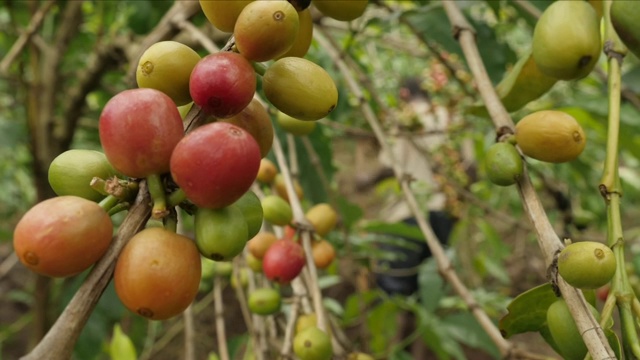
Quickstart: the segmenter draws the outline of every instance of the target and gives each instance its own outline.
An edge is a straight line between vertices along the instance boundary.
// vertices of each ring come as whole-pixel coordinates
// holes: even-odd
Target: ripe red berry
[[[288,283],[300,274],[305,264],[305,260],[304,251],[301,245],[296,242],[289,240],[279,240],[271,245],[263,257],[263,271],[265,275],[269,280],[280,283]]]
[[[217,122],[201,126],[187,135],[177,145],[171,157],[171,173],[175,182],[182,188],[189,200],[199,207],[215,209],[225,207],[233,203],[246,193],[256,178],[260,163],[261,157],[259,146],[253,137],[246,131],[232,124],[221,122]]]
[[[255,93],[257,80],[252,65],[241,55],[231,52],[219,52],[205,57],[196,65],[191,74],[189,86],[192,99],[198,105],[208,114],[221,118],[228,118],[241,112],[251,101]]]

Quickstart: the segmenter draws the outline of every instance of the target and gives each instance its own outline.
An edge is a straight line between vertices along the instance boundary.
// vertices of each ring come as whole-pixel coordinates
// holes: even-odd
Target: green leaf
[[[135,347],[131,339],[123,332],[119,323],[114,325],[113,331],[113,335],[109,347],[109,354],[111,359],[120,360],[136,360],[137,356]]]
[[[611,329],[606,328],[604,329],[603,329],[605,336],[607,339],[611,347],[615,354],[617,359],[622,359],[622,346],[616,333]]]
[[[499,327],[504,337],[508,338],[514,335],[531,331],[538,331],[544,327],[546,323],[546,315],[548,307],[557,299],[550,284],[546,284],[538,286],[523,293],[516,297],[508,306],[508,314],[503,317],[499,323]]]
[[[390,301],[385,301],[371,310],[366,318],[368,327],[372,336],[370,345],[372,350],[376,353],[385,353],[389,347],[391,340],[397,332],[397,327],[395,319],[399,310],[397,305]]]
[[[623,83],[631,90],[636,93],[640,93],[640,66],[636,66],[622,75],[622,79]]]
[[[498,349],[487,334],[485,330],[480,326],[474,316],[468,312],[462,312],[446,316],[443,320],[444,325],[450,335],[451,336],[461,343],[473,348],[480,349],[490,354],[495,358],[500,358],[500,353]]]
[[[458,359],[460,360],[467,359],[462,348],[458,342],[450,335],[445,326],[444,321],[432,314],[428,313],[422,309],[417,310],[418,314],[422,313],[419,318],[424,327],[423,328],[423,339],[429,348],[431,350],[437,355],[438,359]]]
[[[370,232],[403,237],[418,240],[424,241],[424,237],[419,227],[402,223],[389,223],[381,221],[369,221],[364,225],[363,230]]]
[[[342,319],[343,326],[348,326],[355,322],[359,321],[363,315],[363,310],[370,304],[378,298],[378,293],[375,291],[367,291],[350,295],[345,302],[344,307],[344,311]]]
[[[419,294],[421,302],[426,310],[430,312],[434,312],[438,308],[440,300],[444,295],[444,281],[437,270],[437,265],[434,259],[430,257],[423,265],[419,267],[418,279],[419,287]]]
[[[357,221],[361,219],[364,213],[362,209],[357,205],[342,197],[339,197],[337,201],[339,209],[338,208],[339,212],[342,216],[342,223],[346,229],[350,229]]]

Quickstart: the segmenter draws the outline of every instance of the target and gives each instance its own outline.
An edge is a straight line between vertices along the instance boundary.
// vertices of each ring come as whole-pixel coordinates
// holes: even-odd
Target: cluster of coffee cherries
[[[338,91],[330,75],[320,66],[303,58],[311,43],[313,29],[307,1],[262,1],[201,1],[202,10],[215,27],[233,33],[234,45],[223,51],[202,57],[186,45],[173,41],[163,41],[150,46],[139,59],[136,75],[138,88],[120,91],[106,103],[99,117],[99,136],[103,151],[72,149],[57,156],[49,168],[49,183],[58,196],[38,203],[27,212],[16,226],[14,237],[15,251],[22,263],[35,272],[52,277],[66,277],[79,274],[94,265],[109,249],[114,233],[113,214],[127,210],[134,201],[144,180],[152,201],[151,222],[129,240],[118,257],[114,273],[115,289],[123,304],[133,312],[152,320],[163,320],[181,313],[196,297],[202,275],[202,257],[226,263],[241,254],[249,242],[247,255],[270,282],[285,284],[293,280],[305,265],[305,256],[292,224],[291,209],[282,186],[282,177],[266,158],[271,148],[274,134],[271,116],[256,94],[259,75],[263,95],[274,108],[274,118],[295,134],[304,135],[337,106]],[[338,216],[328,204],[318,204],[307,211],[307,218],[315,227],[314,260],[319,269],[328,266],[336,256],[334,246],[321,238],[335,226]],[[314,1],[319,9],[329,15],[344,4],[348,10],[349,20],[362,14],[368,1]],[[195,239],[176,233],[177,213],[180,208],[194,217]],[[260,198],[250,188],[258,178],[273,188]],[[263,225],[286,227],[285,236],[279,239]],[[187,114],[201,116],[199,126],[192,129],[185,119]]]

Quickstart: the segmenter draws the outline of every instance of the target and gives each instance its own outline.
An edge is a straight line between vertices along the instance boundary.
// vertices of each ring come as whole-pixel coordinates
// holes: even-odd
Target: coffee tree
[[[35,273],[35,294],[26,301],[34,309],[33,346],[10,349],[9,357],[59,359],[107,356],[116,359],[176,357],[195,358],[403,359],[423,357],[425,347],[439,358],[474,358],[474,350],[493,358],[542,358],[553,351],[566,359],[640,358],[638,283],[633,228],[626,232],[625,194],[640,194],[635,165],[638,161],[633,119],[640,115],[637,81],[640,34],[634,20],[640,17],[640,5],[632,1],[521,1],[464,3],[453,1],[201,1],[110,3],[73,2],[11,3],[0,10],[0,25],[21,24],[25,32],[2,34],[3,103],[27,104],[0,112],[3,125],[11,118],[26,118],[27,130],[16,137],[29,140],[32,172],[19,168],[15,173],[33,177],[37,191],[13,190],[36,204],[16,200],[3,211],[17,216],[9,222],[11,251],[0,267],[0,278],[27,268]],[[341,185],[335,166],[349,152],[342,141],[360,137],[376,143],[389,166],[386,176],[361,181],[402,204],[406,217],[394,222],[393,212],[371,211]],[[442,197],[447,214],[457,219],[451,235],[444,238],[430,203]],[[21,337],[20,328],[31,320],[25,315],[0,332],[0,343]],[[428,114],[433,104],[449,111],[444,125],[430,124],[414,106]],[[417,76],[420,86],[398,96],[399,76]],[[426,169],[402,167],[415,155],[428,166],[429,182],[415,175]],[[183,350],[166,350],[168,341],[183,331]],[[61,306],[51,325],[47,318],[51,294]],[[370,277],[393,275],[396,279],[376,290]],[[204,342],[196,339],[201,327],[216,327]],[[7,133],[7,144],[15,143],[14,155],[28,151]],[[407,259],[418,254],[416,238],[425,249],[413,267]],[[207,312],[213,313],[213,325],[196,321]],[[347,286],[346,294],[330,296],[339,283]],[[409,314],[415,326],[395,323]],[[531,339],[547,344],[548,350],[530,346]],[[397,151],[407,139],[414,152]],[[20,86],[17,95],[9,93],[11,80]],[[85,44],[96,47],[87,63]],[[3,148],[8,168],[17,164]],[[520,258],[508,252],[526,247]],[[2,180],[15,188],[17,182],[8,176]],[[414,277],[415,285],[397,279]],[[100,335],[89,337],[91,327]]]

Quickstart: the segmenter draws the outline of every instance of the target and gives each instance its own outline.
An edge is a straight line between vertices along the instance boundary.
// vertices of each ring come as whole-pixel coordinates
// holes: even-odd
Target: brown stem
[[[540,10],[529,2],[530,1],[524,0],[513,0],[514,5],[515,4],[523,10],[525,11],[533,17],[537,19],[538,18],[542,15],[542,11]]]
[[[21,358],[25,360],[47,359],[56,360],[65,360],[70,358],[75,344],[83,328],[104,290],[111,279],[119,253],[132,236],[143,228],[150,215],[150,198],[144,182],[140,186],[140,191],[127,216],[121,225],[106,254],[98,261],[65,309],[39,344],[28,354]]]
[[[248,304],[247,297],[243,288],[239,277],[241,268],[239,262],[240,258],[236,258],[233,264],[233,271],[231,276],[235,276],[235,282],[237,285],[235,288],[236,297],[239,303],[244,320],[247,327],[247,331],[249,332],[250,338],[254,347],[259,344],[258,337],[255,330],[252,319],[251,314],[248,308]],[[257,356],[260,356],[259,352]],[[257,359],[261,360],[260,358]]]
[[[454,36],[458,39],[470,69],[478,86],[479,91],[497,130],[505,128],[513,129],[513,123],[492,85],[481,58],[480,58],[473,30],[455,2],[445,1],[443,5],[453,28]],[[604,359],[615,358],[614,354],[606,339],[602,330],[590,311],[582,293],[571,288],[560,278],[560,289],[565,299],[589,350],[594,359]],[[538,243],[543,253],[547,266],[551,266],[555,255],[563,246],[554,230],[530,181],[528,174],[526,170],[518,184],[519,191],[525,211],[535,229],[538,236]]]
[[[294,296],[292,305],[290,309],[289,318],[285,330],[284,339],[281,352],[281,356],[285,359],[289,357],[292,345],[292,341],[294,333],[297,318],[298,318],[300,303],[300,299],[298,296]]]
[[[183,312],[184,332],[184,360],[196,360],[195,351],[195,331],[193,317],[194,317],[193,310],[193,304],[188,306],[186,310]],[[221,360],[225,360],[224,358]]]
[[[32,17],[26,29],[15,42],[6,54],[0,63],[0,74],[7,74],[10,66],[16,58],[24,49],[24,48],[28,43],[31,37],[40,27],[46,15],[55,3],[53,0],[49,0],[44,3]]]
[[[0,264],[0,280],[8,273],[9,273],[18,262],[18,257],[15,252],[13,252],[3,260]]]
[[[218,46],[205,34],[192,23],[183,19],[176,19],[173,21],[176,26],[182,30],[187,32],[192,35],[199,44],[203,47],[210,53],[214,53],[220,50]]]
[[[77,85],[67,91],[66,90],[64,108],[59,127],[54,135],[60,144],[60,151],[67,149],[71,144],[76,127],[83,113],[86,98],[89,93],[100,86],[100,82],[106,72],[110,69],[126,63],[127,59],[124,50],[128,44],[129,39],[121,38],[116,38],[105,44],[98,44],[92,51],[93,56],[91,60],[87,62],[88,66],[74,76],[78,81]]]
[[[216,331],[216,337],[218,345],[218,353],[221,359],[222,360],[229,360],[229,351],[228,351],[224,319],[224,307],[222,295],[223,282],[224,280],[219,276],[214,276],[214,301],[215,321]]]
[[[475,35],[475,31],[454,3],[446,1],[442,3],[452,25],[453,35],[459,42],[470,69],[473,75],[477,85],[478,91],[490,115],[496,129],[507,128],[513,128],[513,122],[504,107],[486,71],[476,44]]]

